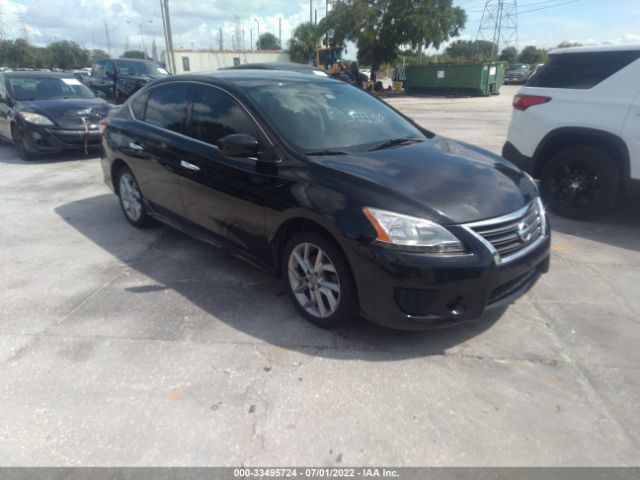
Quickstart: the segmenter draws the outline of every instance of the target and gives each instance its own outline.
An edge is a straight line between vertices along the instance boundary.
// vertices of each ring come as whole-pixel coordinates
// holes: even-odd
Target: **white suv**
[[[527,83],[514,98],[514,109],[507,140],[502,155],[539,180],[541,192],[549,208],[557,214],[571,218],[587,218],[606,212],[621,195],[640,198],[640,45],[623,46],[582,47],[553,50],[549,54],[549,60]]]

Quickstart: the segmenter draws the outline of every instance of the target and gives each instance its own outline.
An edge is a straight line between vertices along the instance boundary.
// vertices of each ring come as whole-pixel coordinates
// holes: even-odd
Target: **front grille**
[[[519,253],[542,239],[545,234],[545,223],[544,214],[540,202],[537,200],[532,202],[526,207],[510,215],[469,225],[471,230],[488,242],[499,256],[503,263],[518,257]]]

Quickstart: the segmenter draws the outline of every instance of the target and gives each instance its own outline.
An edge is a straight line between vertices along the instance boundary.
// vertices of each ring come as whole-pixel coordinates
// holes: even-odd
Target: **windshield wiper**
[[[305,152],[306,155],[311,156],[319,156],[338,155],[348,155],[349,153],[344,151],[332,150],[324,149],[326,150],[321,150]]]
[[[399,145],[406,143],[411,143],[422,142],[423,140],[418,138],[412,137],[402,137],[398,138],[390,139],[389,140],[379,144],[368,150],[373,151],[380,150]]]

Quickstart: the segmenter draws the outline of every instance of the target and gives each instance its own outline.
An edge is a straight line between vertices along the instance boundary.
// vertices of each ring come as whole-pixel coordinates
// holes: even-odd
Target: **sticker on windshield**
[[[62,80],[65,84],[70,85],[82,85],[82,83],[78,80],[74,78],[63,78]]]

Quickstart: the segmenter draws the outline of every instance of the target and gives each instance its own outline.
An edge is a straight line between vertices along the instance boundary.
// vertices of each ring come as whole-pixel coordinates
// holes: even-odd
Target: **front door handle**
[[[182,160],[180,163],[181,166],[190,170],[195,171],[200,171],[200,167],[199,167],[196,165],[186,161]]]
[[[143,147],[140,145],[134,142],[130,142],[129,145],[130,148],[137,151],[143,151]]]

